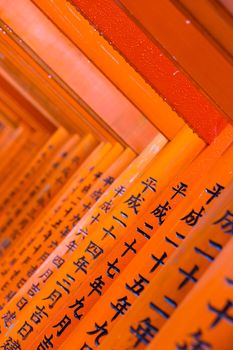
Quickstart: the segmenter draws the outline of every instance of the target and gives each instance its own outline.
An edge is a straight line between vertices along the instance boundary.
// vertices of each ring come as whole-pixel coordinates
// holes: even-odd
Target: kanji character
[[[40,291],[40,283],[34,284],[33,282],[30,288],[27,293],[30,297],[32,297]]]
[[[181,268],[179,268],[179,272],[185,276],[184,280],[182,281],[178,287],[178,289],[180,289],[186,285],[189,281],[193,281],[191,282],[195,283],[197,282],[197,278],[194,276],[197,271],[199,271],[199,269],[198,265],[195,265],[190,272],[187,272]]]
[[[150,343],[154,336],[158,331],[158,329],[151,323],[151,319],[149,318],[147,318],[139,322],[139,325],[135,328],[132,326],[130,326],[130,332],[136,336],[137,337],[137,341],[135,342],[134,347],[136,347],[141,343],[145,344],[146,345]]]
[[[78,258],[78,260],[72,263],[77,267],[76,272],[81,271],[85,274],[87,274],[87,268],[89,264],[90,263],[86,260],[85,256],[80,257],[82,258]]]
[[[66,314],[61,321],[52,327],[55,328],[59,328],[59,330],[57,330],[57,336],[59,337],[71,323],[71,320]]]
[[[21,337],[23,341],[24,340],[29,336],[29,334],[33,332],[33,327],[26,321],[23,325],[17,332]]]
[[[102,295],[102,291],[103,287],[105,284],[106,283],[102,280],[102,276],[98,276],[100,277],[97,277],[93,283],[90,283],[90,285],[92,288],[93,289],[89,292],[88,296],[89,296],[94,292],[95,292],[100,295]]]
[[[73,240],[69,242],[66,246],[68,249],[67,248],[67,253],[72,252],[74,252],[77,248],[78,245],[77,244],[75,240]]]
[[[233,214],[228,210],[226,210],[225,214],[219,219],[213,223],[215,224],[219,224],[221,228],[224,232],[224,233],[228,234],[233,235]]]
[[[149,282],[148,280],[141,275],[139,273],[139,278],[138,280],[134,279],[134,284],[131,286],[129,286],[126,282],[126,288],[131,291],[131,292],[137,296],[139,296],[141,294],[145,287],[144,288],[144,284],[148,284]]]
[[[118,299],[116,304],[113,304],[111,301],[111,306],[116,312],[114,316],[112,317],[111,321],[115,320],[119,315],[124,315],[124,314],[128,309],[131,305],[132,304],[128,302],[128,300],[127,296],[123,297]]]
[[[85,298],[84,296],[80,299],[76,299],[75,303],[69,306],[69,308],[74,309],[74,317],[78,319],[79,321],[82,318],[83,314],[78,314],[78,311],[84,307],[84,302]]]
[[[68,278],[63,278],[62,280],[62,284],[60,281],[56,281],[56,284],[60,287],[68,294],[70,293],[69,288],[67,288],[71,286],[71,282],[74,282],[75,280],[70,274],[66,274],[66,277]]]
[[[108,236],[113,237],[111,238],[116,239],[116,237],[113,232],[114,230],[114,226],[112,225],[109,229],[103,228],[102,229],[105,233],[105,234],[102,239],[104,239]]]
[[[190,226],[195,226],[197,223],[200,217],[201,218],[203,216],[203,212],[205,212],[205,210],[203,206],[202,206],[199,212],[196,212],[196,211],[192,209],[192,211],[182,218],[180,219],[184,221],[185,221],[186,224]]]
[[[93,331],[86,332],[88,333],[86,334],[93,335],[97,335],[95,339],[95,345],[98,346],[100,345],[100,340],[102,337],[107,335],[108,334],[107,325],[108,325],[106,320],[102,325],[99,326],[96,322],[95,324],[95,328],[97,328]]]
[[[103,179],[103,181],[105,185],[105,186],[110,185],[114,182],[115,178],[114,180],[114,177],[110,176],[107,176],[107,177]]]
[[[149,189],[150,190],[153,192],[156,192],[157,180],[152,177],[147,178],[145,181],[140,182],[145,186],[144,189],[142,191],[143,193]]]
[[[20,311],[28,304],[28,300],[24,297],[20,298],[20,299],[17,303],[16,305],[19,311]]]
[[[144,237],[149,240],[151,237],[149,233],[148,235],[148,233],[144,231],[144,229],[138,227],[137,226],[136,231],[142,235]],[[151,231],[152,231],[154,227],[148,223],[146,222],[144,222],[144,226]]]
[[[154,209],[151,213],[152,214],[158,219],[158,224],[161,225],[164,223],[166,215],[167,215],[167,212],[171,209],[171,205],[170,207],[168,200],[164,205],[161,205],[161,204]]]
[[[206,192],[212,196],[207,200],[206,204],[208,204],[214,199],[218,197],[225,188],[225,187],[217,183],[216,184],[213,188],[212,190],[211,190],[207,188],[206,187]]]
[[[57,255],[57,256],[54,257],[52,261],[53,264],[59,269],[64,263],[64,259]]]
[[[38,345],[37,350],[45,350],[51,348],[53,348],[54,347],[52,341],[53,337],[52,333],[49,337],[45,335],[43,341]]]
[[[127,224],[123,221],[124,220],[120,218],[115,216],[114,214],[112,217],[112,218],[119,223],[120,223],[121,226],[126,227],[127,227]],[[129,216],[125,213],[121,211],[119,214],[125,219],[129,218],[127,217]]]
[[[155,264],[150,271],[152,273],[160,266],[162,266],[166,263],[164,262],[167,257],[167,253],[165,251],[160,258],[158,258],[154,255],[152,253],[151,258],[157,262]]]
[[[111,199],[110,201],[106,201],[104,202],[99,206],[102,211],[106,214],[110,211],[113,204],[113,202]]]
[[[138,209],[141,205],[142,201],[144,201],[144,199],[140,193],[135,196],[136,195],[132,195],[124,202],[128,204],[128,208],[133,209],[134,213],[137,215],[139,211],[138,210]]]
[[[8,328],[13,324],[15,319],[16,319],[16,312],[11,312],[9,309],[2,317],[3,321],[4,319],[4,324],[6,328]]]
[[[42,300],[49,300],[53,303],[49,304],[49,308],[52,309],[57,302],[62,296],[62,294],[56,289],[54,289],[52,293],[47,297]]]
[[[11,337],[9,337],[0,348],[2,348],[4,350],[22,350],[21,346],[18,340],[15,340]]]
[[[42,282],[45,283],[53,273],[53,272],[49,267],[43,274],[38,277],[41,278],[42,278]]]
[[[176,187],[172,187],[172,189],[175,193],[172,195],[171,200],[177,195],[179,194],[180,195],[184,197],[186,197],[186,191],[188,187],[188,185],[182,182],[180,182]]]
[[[92,241],[90,241],[90,242],[85,250],[85,252],[88,252],[93,258],[94,259],[98,258],[100,254],[101,255],[103,253],[103,249],[97,245],[97,244]]]
[[[107,274],[109,278],[113,279],[115,275],[115,273],[111,271],[115,271],[116,273],[120,273],[120,269],[115,265],[119,262],[118,261],[117,257],[113,263],[107,262],[108,267],[107,272]]]
[[[44,305],[42,308],[41,308],[37,306],[36,307],[36,311],[32,314],[30,318],[32,322],[33,321],[36,324],[40,323],[42,318],[44,317],[42,316],[48,317],[48,314],[44,311],[45,309]]]
[[[119,186],[116,188],[114,190],[116,194],[115,193],[115,197],[120,196],[121,196],[125,193],[126,189],[125,187],[121,185],[122,186]]]
[[[233,303],[231,300],[227,300],[224,305],[223,308],[219,309],[216,307],[215,307],[209,303],[208,306],[208,310],[214,313],[216,316],[212,323],[211,322],[210,328],[214,328],[215,327],[223,320],[225,320],[233,324],[233,312],[231,316],[228,312],[228,311],[233,310]]]
[[[137,253],[136,248],[135,250],[134,246],[136,243],[136,239],[134,239],[132,243],[123,242],[125,243],[123,244],[127,247],[126,249],[121,255],[121,257],[123,257],[130,251],[134,253],[135,254]]]

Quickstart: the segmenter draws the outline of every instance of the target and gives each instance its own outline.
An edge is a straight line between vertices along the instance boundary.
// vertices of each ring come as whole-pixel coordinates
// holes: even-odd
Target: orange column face
[[[201,344],[207,349],[215,349],[228,350],[232,349],[233,339],[232,326],[233,320],[232,316],[233,302],[233,263],[232,258],[233,240],[231,239],[229,243],[210,268],[204,275],[198,284],[184,301],[168,323],[165,326],[148,348],[150,350],[158,348],[167,348],[172,349],[186,347],[192,347],[196,344]],[[177,324],[182,325],[182,327],[177,327]]]
[[[19,235],[19,231],[25,229],[33,219],[34,212],[31,213],[30,210],[35,208],[35,213],[39,213],[42,209],[50,200],[55,194],[55,191],[62,187],[65,182],[74,171],[75,167],[75,163],[72,158],[75,158],[75,148],[77,145],[79,138],[76,134],[62,146],[53,159],[51,159],[49,165],[45,168],[45,172],[38,176],[34,185],[36,190],[31,193],[29,188],[24,194],[21,199],[22,201],[21,206],[23,206],[24,210],[17,204],[14,209],[17,211],[16,220],[14,220],[14,213],[11,213],[11,218],[6,215],[5,220],[1,219],[1,233],[11,240],[14,241]],[[9,232],[9,237],[6,236]],[[4,248],[9,248],[9,244],[8,246]],[[3,250],[4,246],[2,246]]]
[[[154,191],[143,191],[150,176],[156,178],[158,182],[157,192],[161,191],[172,177],[183,166],[197,155],[205,145],[189,128],[185,128],[177,136],[155,159],[140,179],[128,194],[127,198],[135,196],[139,192],[140,203],[136,207],[136,212],[140,211],[141,215],[145,210],[147,205],[153,201]],[[95,234],[95,243],[102,247],[106,253],[110,251],[115,243],[118,235],[124,234],[126,227],[121,223],[127,220],[128,224],[135,220],[135,209],[130,200],[126,200],[113,211],[111,217],[106,217],[102,227]],[[35,303],[39,302],[39,305],[44,298],[50,306],[50,303],[48,295],[53,291],[57,284],[57,279],[66,278],[67,273],[72,279],[72,284],[69,280],[70,288],[69,293],[62,293],[62,299],[63,303],[68,301],[70,290],[76,290],[77,284],[81,282],[72,275],[75,268],[77,273],[79,269],[79,263],[72,259],[81,258],[87,248],[91,243],[92,239],[88,237],[85,241],[84,247],[76,250],[76,257],[74,256],[65,264],[59,269],[58,274],[53,274],[41,292],[35,296],[35,300],[22,310],[22,317],[30,318],[31,308],[35,308]],[[48,311],[57,316],[57,307],[61,303],[57,303],[50,307],[48,306]],[[22,325],[20,321],[12,329],[12,334],[17,334]],[[40,328],[46,325],[41,323],[36,326],[34,335],[40,333]],[[25,347],[28,342],[32,342],[32,337],[27,337],[21,340]],[[87,264],[94,267],[95,261],[91,260]],[[86,276],[79,273],[81,279]],[[111,225],[115,231],[111,232]],[[60,341],[58,337],[55,341]],[[85,257],[89,260],[89,256]],[[189,140],[188,145],[186,140]],[[48,319],[46,323],[48,324]]]
[[[31,287],[32,283],[36,284],[39,283],[43,285],[47,281],[46,276],[50,270],[52,272],[57,269],[53,262],[55,257],[60,256],[65,261],[69,259],[71,252],[67,251],[67,248],[74,239],[78,245],[88,236],[92,233],[97,232],[106,215],[113,210],[113,209],[120,201],[126,190],[132,186],[134,182],[141,174],[164,145],[166,143],[165,138],[157,137],[155,139],[139,157],[120,175],[109,189],[101,197],[93,208],[88,211],[88,215],[85,215],[72,230],[64,240],[46,260],[40,268],[38,272],[35,272],[31,279],[28,280],[20,290],[20,296],[25,295],[26,299],[28,296],[28,291]],[[11,302],[7,304],[10,308],[17,307],[18,298],[17,294]],[[46,227],[44,231],[44,237],[48,235],[50,230]],[[52,225],[57,222],[52,218],[49,224]],[[47,243],[42,247],[46,253]],[[57,212],[57,203],[53,213]],[[80,175],[80,179],[86,175],[84,174]],[[2,303],[0,308],[4,308],[4,303]],[[96,153],[94,159],[96,160],[97,155]],[[61,212],[60,207],[58,212]],[[54,230],[52,227],[52,233]]]
[[[67,195],[68,200],[64,201],[63,197],[57,205],[61,204],[58,212],[50,213],[42,225],[24,232],[25,239],[20,243],[21,251],[13,250],[4,265],[4,270],[12,269],[17,265],[21,273],[10,275],[6,271],[1,289],[3,293],[0,298],[6,300],[10,292],[16,291],[23,286],[29,276],[32,264],[38,268],[49,255],[76,225],[102,194],[106,190],[109,185],[107,181],[113,181],[116,174],[121,170],[122,164],[125,165],[133,158],[133,152],[128,150],[122,154],[122,149],[119,145],[115,145],[108,153],[99,164],[96,165],[85,179],[81,177],[82,183],[76,182],[77,189],[74,190],[75,183],[75,179]],[[113,166],[109,175],[107,172],[109,165],[116,163],[115,170]],[[67,245],[65,245],[63,254],[58,254],[61,259],[67,250]],[[25,255],[31,258],[25,260]],[[41,248],[46,244],[47,249]],[[29,231],[31,237],[27,237]],[[78,172],[80,175],[82,168]],[[44,249],[44,254],[40,251]],[[43,228],[45,224],[46,230]],[[44,241],[46,236],[46,243]],[[14,257],[12,261],[12,254]],[[74,245],[77,247],[77,243]]]
[[[216,198],[209,195],[212,188],[209,184],[224,183],[223,187],[227,189],[232,180],[232,163],[227,171],[224,167],[228,167],[233,153],[233,147],[226,158],[220,158],[213,170],[213,175],[204,177],[199,183],[197,161],[194,167],[182,173],[169,186],[154,202],[134,225],[127,227],[128,231],[117,245],[106,257],[100,267],[93,271],[89,277],[79,289],[80,295],[85,297],[85,302],[82,308],[82,321],[77,325],[71,336],[70,335],[62,348],[69,348],[74,340],[80,349],[85,341],[91,348],[95,345],[95,337],[88,331],[95,328],[95,324],[101,325],[107,322],[106,328],[109,333],[119,318],[115,317],[117,310],[112,305],[119,305],[127,301],[127,312],[133,306],[136,299],[140,300],[141,294],[146,289],[152,279],[167,262],[173,253],[179,246],[183,249],[182,243],[199,220],[202,220],[203,212],[207,215]],[[100,275],[102,283],[101,295],[94,292],[89,295],[93,282],[98,280]],[[173,193],[178,183],[188,184],[187,193],[183,193],[184,197],[176,192],[175,198]],[[114,283],[106,272],[108,271],[107,267],[109,262],[115,262],[115,269],[111,270],[113,277]],[[215,170],[222,167],[223,173]],[[123,337],[120,347],[125,343]],[[113,346],[118,346],[115,341]],[[108,343],[106,349],[110,348]],[[196,168],[196,172],[192,171]]]
[[[100,348],[104,349],[133,348],[136,344],[138,349],[144,349],[152,340],[157,338],[158,332],[163,332],[163,326],[168,324],[179,307],[181,303],[198,284],[199,281],[208,269],[231,239],[231,235],[228,234],[228,229],[224,229],[224,218],[227,213],[232,213],[233,208],[232,204],[233,184],[223,193],[219,202],[216,202],[206,218],[191,230],[190,234],[180,247],[176,247],[176,251],[167,262],[166,260],[158,273],[154,276],[149,284],[133,306],[124,311],[124,315],[118,315],[118,321],[108,335]],[[146,326],[144,320],[148,320],[147,324],[151,327],[152,332],[140,340],[140,326]],[[185,317],[189,319],[189,308]],[[189,272],[193,270],[193,278]],[[126,331],[122,334],[121,329]],[[187,272],[187,276],[183,273]],[[64,343],[64,350],[66,345]]]
[[[90,159],[85,159],[84,164],[80,165],[81,160],[85,155],[91,151],[94,146],[92,137],[90,140],[88,136],[79,143],[76,150],[75,158],[73,153],[71,156],[72,162],[75,167],[76,171],[73,176],[75,181],[76,180],[79,184],[79,180],[84,179],[89,175],[91,166],[95,167],[98,162],[100,161],[101,157],[105,155],[107,151],[111,150],[111,144],[100,144],[91,154],[89,158],[92,158],[92,163]],[[57,201],[59,194],[53,199],[49,202],[44,204],[44,209],[42,208],[42,215],[45,209],[46,214],[43,218],[44,221],[41,224],[40,217],[31,221],[29,227],[22,228],[19,232],[20,232],[19,237],[13,237],[14,239],[18,238],[17,243],[20,244],[22,251],[20,249],[21,255],[24,250],[23,246],[25,239],[30,247],[34,243],[35,237],[28,237],[28,232],[31,232],[32,229],[35,235],[39,233],[43,234],[46,226],[50,222],[46,221],[49,219],[49,207],[53,212],[52,216],[54,219],[53,223],[56,227],[56,210],[62,205],[64,200],[68,194],[71,189],[76,186],[72,183],[70,185],[68,180],[68,188],[69,189],[65,188],[65,192],[62,196],[61,201]],[[13,246],[11,246],[9,251],[7,251],[2,261],[2,265],[3,271],[8,268],[8,263],[12,264],[11,263],[12,259],[12,253],[14,254],[17,249]],[[52,160],[52,164],[56,164],[59,165],[60,153],[64,154],[64,150],[62,147],[62,151],[59,152],[59,156],[55,155],[55,159]],[[56,174],[60,186],[62,181],[61,174]],[[22,213],[23,216],[27,218],[28,216],[28,207],[27,211]],[[39,200],[41,197],[41,192],[38,195]],[[36,208],[37,200],[34,204],[35,209]],[[36,191],[32,187],[31,192]],[[65,152],[67,157],[69,152]],[[44,187],[44,180],[42,183]],[[51,170],[49,166],[49,171]],[[39,184],[42,182],[40,180]]]
[[[48,161],[52,155],[61,145],[68,137],[68,133],[63,128],[59,128],[52,136],[46,144],[42,148],[22,173],[19,178],[15,179],[15,184],[11,184],[11,187],[5,189],[5,193],[1,201],[0,210],[1,208],[1,218],[4,212],[4,211],[8,210],[13,207],[14,203],[16,203],[20,199],[24,192],[31,184],[34,179],[34,175],[40,171],[40,167]]]

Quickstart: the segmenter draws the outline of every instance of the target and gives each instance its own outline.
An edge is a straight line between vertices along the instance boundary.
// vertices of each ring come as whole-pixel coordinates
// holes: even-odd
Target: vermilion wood
[[[172,139],[181,128],[184,122],[171,108],[155,91],[150,85],[146,83],[143,77],[139,74],[127,63],[122,55],[112,47],[104,37],[100,35],[86,19],[75,9],[71,3],[60,0],[49,0],[45,2],[38,0],[32,0],[54,24],[87,56],[89,60],[93,62],[98,69],[104,73],[125,96],[136,105],[139,109],[163,134],[167,139]],[[143,138],[147,138],[147,135],[143,132]]]
[[[232,28],[233,24],[233,19],[231,15],[227,12],[221,4],[212,0],[203,1],[181,0],[173,0],[174,5],[190,18],[191,16],[191,21],[198,25],[201,30],[204,30],[207,35],[209,35],[209,40],[214,41],[216,45],[218,45],[219,49],[222,50],[222,54],[226,56],[229,55],[228,59],[232,61],[233,53],[233,32]],[[206,15],[208,12],[208,16]]]
[[[176,65],[186,72],[205,94],[210,97],[214,104],[231,117],[233,112],[233,104],[230,98],[230,92],[229,87],[233,85],[233,67],[231,63],[218,49],[203,30],[198,29],[190,14],[185,14],[178,10],[170,0],[157,1],[151,0],[146,0],[146,7],[143,0],[118,0],[119,3],[123,5],[127,12],[136,19],[140,27],[148,33],[152,40],[167,52]],[[202,7],[202,13],[211,20],[212,16],[211,11],[205,9],[202,5],[203,1],[194,1],[199,3]],[[227,37],[226,29],[223,37]],[[208,5],[208,0],[203,2]],[[201,16],[197,18],[201,22]],[[224,19],[222,13],[220,18]],[[174,1],[176,5],[179,3]],[[216,3],[214,0],[211,2]]]
[[[177,68],[145,34],[141,30],[124,12],[113,0],[98,0],[94,1],[88,0],[72,0],[72,2],[77,8],[95,27],[108,40],[151,85],[185,120],[208,144],[216,137],[226,124],[226,120],[223,116],[212,104],[194,85],[182,72],[177,72]]]

